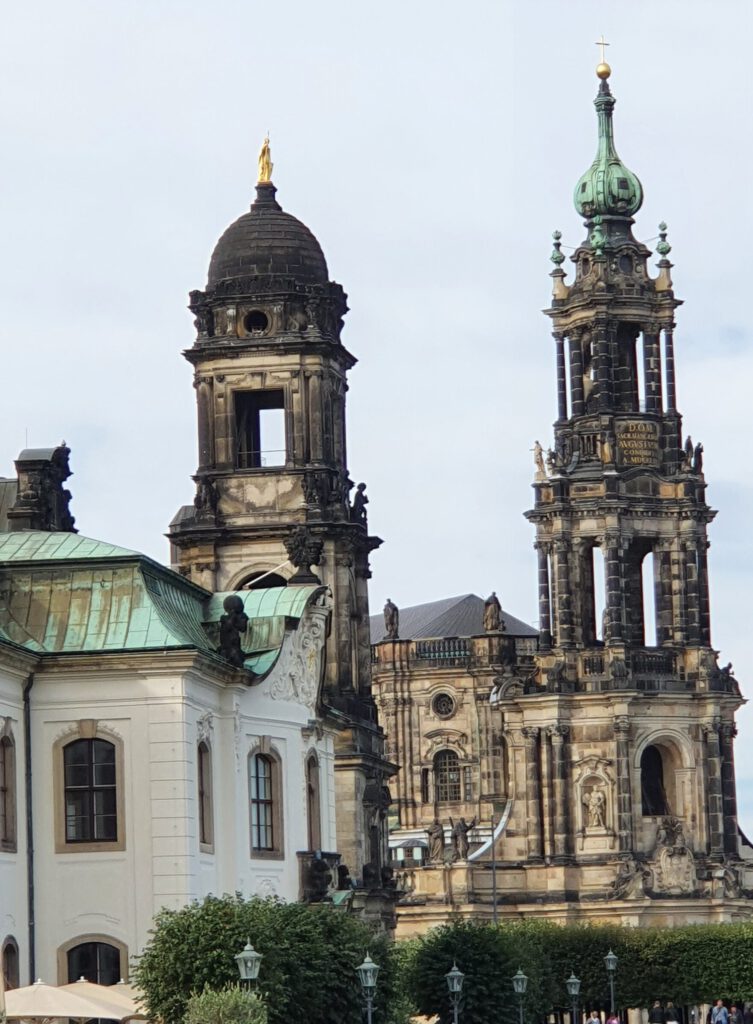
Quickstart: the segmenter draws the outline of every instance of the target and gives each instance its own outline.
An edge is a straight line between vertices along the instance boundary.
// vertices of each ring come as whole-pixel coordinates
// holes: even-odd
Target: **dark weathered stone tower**
[[[555,233],[552,318],[556,351],[558,414],[547,468],[538,447],[534,508],[526,515],[536,525],[539,574],[540,642],[536,691],[517,705],[539,706],[541,720],[523,728],[529,794],[528,857],[556,862],[587,854],[622,858],[622,871],[644,871],[641,892],[709,896],[715,866],[739,861],[733,752],[734,712],[742,700],[729,667],[720,670],[711,642],[706,527],[715,514],[706,503],[702,445],[683,440],[676,398],[673,330],[676,306],[665,226],[660,226],[658,277],[649,275],[649,250],[634,238],[631,225],[643,199],[640,181],[623,165],[614,148],[609,66],[598,68],[598,153],[575,187],[575,207],[585,219],[586,239],[574,252],[575,280],[565,284],[559,233]],[[661,850],[670,848],[683,853],[661,862]],[[542,785],[546,791],[543,805],[533,794]],[[652,864],[650,881],[643,867]]]
[[[346,452],[345,404],[348,372],[356,361],[340,341],[347,300],[341,285],[330,281],[325,257],[313,233],[278,204],[265,142],[255,203],[219,239],[211,259],[206,290],[191,292],[190,308],[196,317],[197,341],[185,354],[194,367],[198,410],[199,458],[194,505],[182,508],[169,527],[175,562],[182,573],[213,591],[230,591],[252,586],[270,587],[321,580],[333,593],[333,616],[327,644],[324,695],[330,718],[338,727],[338,849],[354,877],[379,877],[385,849],[385,781],[388,770],[370,689],[370,651],[368,605],[369,553],[382,542],[369,534],[362,486],[351,505]]]

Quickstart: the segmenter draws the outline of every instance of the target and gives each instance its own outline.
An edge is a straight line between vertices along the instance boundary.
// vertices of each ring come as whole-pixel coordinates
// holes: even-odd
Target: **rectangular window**
[[[64,748],[65,830],[66,843],[109,842],[117,840],[117,818],[115,764],[115,746],[106,740],[77,740]]]
[[[198,787],[199,809],[199,836],[200,844],[204,847],[211,847],[213,842],[212,797],[211,756],[207,743],[201,742],[198,747]]]
[[[236,438],[236,467],[243,469],[284,466],[287,458],[286,443],[284,391],[280,389],[256,391],[234,391],[234,407]]]
[[[274,809],[272,779],[272,764],[270,759],[263,755],[257,755],[252,759],[250,776],[251,804],[251,837],[253,850],[269,851],[274,850],[274,830],[273,813]]]
[[[14,759],[15,749],[11,739],[7,735],[0,740],[0,849],[9,850],[14,850],[16,845],[15,798],[15,764]]]

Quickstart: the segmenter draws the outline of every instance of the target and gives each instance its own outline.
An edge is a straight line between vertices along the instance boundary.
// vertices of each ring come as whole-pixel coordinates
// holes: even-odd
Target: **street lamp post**
[[[241,980],[250,988],[252,982],[256,982],[258,978],[260,966],[263,955],[256,951],[248,939],[246,945],[242,951],[235,956]]]
[[[572,1017],[571,1024],[577,1024],[578,1010],[578,997],[581,983],[571,970],[571,975],[566,982],[567,991],[571,998],[572,1012]]]
[[[458,1016],[462,994],[462,988],[465,976],[454,963],[452,969],[445,976],[447,983],[451,1004],[453,1008],[453,1020],[454,1024],[458,1024]]]
[[[359,978],[367,1013],[367,1024],[372,1024],[373,1005],[377,981],[377,976],[380,969],[378,965],[372,961],[367,951],[364,961],[356,968],[356,972]]]
[[[519,967],[518,972],[514,975],[512,980],[515,993],[518,997],[519,1009],[519,1024],[524,1024],[523,1011],[523,998],[526,992],[528,979]]]
[[[604,960],[608,975],[610,988],[610,1006],[611,1014],[614,1015],[615,1011],[615,975],[617,967],[618,959],[616,955],[610,950]]]

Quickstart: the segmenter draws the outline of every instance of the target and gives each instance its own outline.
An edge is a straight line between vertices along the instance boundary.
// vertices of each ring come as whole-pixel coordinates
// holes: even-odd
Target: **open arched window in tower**
[[[642,812],[643,816],[663,816],[671,813],[664,782],[664,763],[661,752],[657,746],[650,745],[643,751],[640,764],[641,780]]]
[[[461,774],[458,756],[454,751],[442,750],[435,755],[434,762],[434,786],[436,803],[451,802],[457,802],[461,800],[462,793],[461,782]]]
[[[655,589],[655,577],[654,554],[650,550],[644,557],[642,565],[642,590],[644,645],[655,647],[657,643]]]
[[[251,469],[284,466],[286,461],[285,403],[283,389],[256,390],[240,390],[233,393],[235,427],[236,467],[242,469]]]
[[[287,586],[287,580],[277,573],[266,571],[258,571],[250,574],[236,585],[235,590],[246,589],[252,590],[263,589],[268,589]]]

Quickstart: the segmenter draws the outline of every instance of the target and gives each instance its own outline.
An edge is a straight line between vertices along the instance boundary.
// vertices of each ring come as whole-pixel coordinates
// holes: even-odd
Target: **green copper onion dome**
[[[598,94],[594,102],[598,119],[598,147],[597,154],[591,166],[580,178],[575,188],[574,203],[578,212],[589,220],[598,215],[630,217],[642,206],[643,191],[640,181],[622,162],[616,152],[614,145],[612,114],[615,102],[608,85],[609,66],[602,63],[596,71],[601,80]]]

